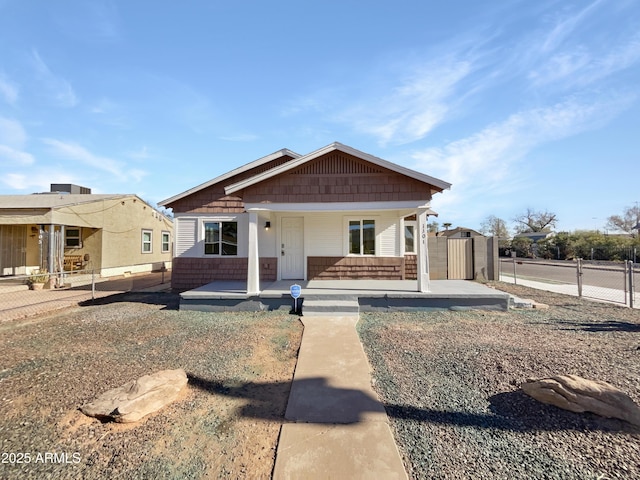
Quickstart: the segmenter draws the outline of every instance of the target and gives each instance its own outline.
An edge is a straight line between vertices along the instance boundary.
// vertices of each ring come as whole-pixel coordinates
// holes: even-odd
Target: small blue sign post
[[[301,286],[297,284],[295,284],[290,286],[290,294],[291,296],[294,300],[294,312],[298,313],[297,303],[297,299],[300,297],[301,293]]]

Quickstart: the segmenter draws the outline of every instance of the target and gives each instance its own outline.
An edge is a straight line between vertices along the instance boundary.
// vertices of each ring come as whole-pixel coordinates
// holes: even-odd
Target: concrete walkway
[[[304,331],[293,383],[285,416],[286,421],[281,430],[273,478],[278,480],[303,478],[350,479],[406,479],[407,476],[390,429],[386,413],[371,385],[370,368],[356,329],[358,315],[337,317],[325,316],[303,317]]]

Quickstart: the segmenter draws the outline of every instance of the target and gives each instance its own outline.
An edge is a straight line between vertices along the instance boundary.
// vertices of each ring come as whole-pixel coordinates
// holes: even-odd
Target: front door
[[[304,279],[304,254],[303,247],[304,243],[303,238],[304,217],[283,217],[281,220],[281,275],[282,280],[291,279]]]

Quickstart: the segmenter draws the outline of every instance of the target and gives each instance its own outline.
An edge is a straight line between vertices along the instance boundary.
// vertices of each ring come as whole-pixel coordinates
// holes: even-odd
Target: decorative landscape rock
[[[520,386],[524,392],[538,401],[549,404],[571,411],[580,413],[588,411],[604,417],[622,419],[632,424],[640,426],[640,409],[627,394],[615,387],[605,382],[588,380],[575,375],[561,375],[537,380],[528,380]]]
[[[84,414],[103,420],[111,420],[122,423],[136,422],[145,416],[160,409],[175,400],[188,381],[185,371],[181,369],[174,370],[164,370],[150,375],[146,375],[117,388],[107,391],[90,403],[79,408]]]

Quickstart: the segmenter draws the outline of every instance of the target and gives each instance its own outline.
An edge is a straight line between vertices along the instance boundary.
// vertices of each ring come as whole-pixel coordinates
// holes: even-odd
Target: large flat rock
[[[146,375],[117,388],[107,391],[88,404],[83,405],[80,409],[84,414],[103,420],[112,421],[123,423],[137,422],[145,416],[162,408],[175,400],[180,392],[186,385],[188,381],[185,371],[181,369],[174,370],[164,370],[150,375]]]
[[[628,395],[612,385],[602,381],[588,380],[575,375],[560,375],[536,380],[529,380],[521,385],[523,391],[538,401],[574,412],[591,412],[607,418],[616,418],[624,420],[632,424],[640,426],[640,409]]]

